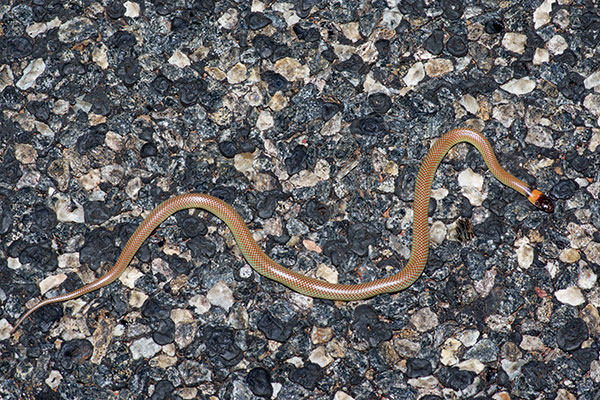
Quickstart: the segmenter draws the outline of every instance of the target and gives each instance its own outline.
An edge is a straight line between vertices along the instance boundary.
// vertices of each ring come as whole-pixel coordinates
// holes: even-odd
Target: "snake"
[[[449,150],[457,144],[465,142],[472,145],[478,150],[490,171],[501,183],[523,195],[536,207],[545,212],[550,213],[554,212],[554,204],[546,195],[505,171],[498,162],[490,142],[480,133],[472,129],[463,127],[449,131],[440,137],[433,145],[423,160],[415,182],[413,209],[412,242],[410,257],[404,267],[395,274],[368,282],[353,284],[345,284],[333,283],[307,276],[284,267],[272,259],[262,251],[242,218],[231,205],[211,195],[199,193],[181,194],[168,199],[157,206],[141,223],[129,239],[113,267],[103,275],[89,283],[71,292],[42,300],[23,314],[16,322],[11,332],[15,331],[30,314],[44,306],[73,299],[111,284],[122,274],[144,242],[162,222],[178,211],[193,208],[202,209],[215,215],[227,225],[248,264],[261,275],[278,282],[297,292],[312,297],[332,300],[347,301],[366,299],[380,294],[398,292],[411,286],[421,275],[426,265],[429,251],[429,204],[433,179],[439,165]]]

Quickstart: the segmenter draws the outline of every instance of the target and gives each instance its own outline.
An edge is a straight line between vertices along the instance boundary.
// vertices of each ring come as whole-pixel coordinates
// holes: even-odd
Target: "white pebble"
[[[161,351],[161,346],[157,344],[150,338],[142,338],[133,342],[129,348],[131,352],[133,360],[137,360],[143,358],[147,359],[152,357]]]
[[[17,87],[22,90],[26,90],[30,88],[35,84],[35,80],[45,71],[46,66],[43,59],[39,58],[34,60],[26,67],[20,80],[16,84]]]
[[[178,50],[176,50],[168,60],[169,64],[176,66],[180,68],[184,68],[190,66],[191,64],[190,60],[189,59],[184,53]]]
[[[523,34],[509,32],[504,35],[502,42],[502,46],[508,50],[520,54],[524,53],[526,45],[527,40],[527,36]]]
[[[531,92],[535,89],[536,83],[532,80],[528,78],[521,78],[519,79],[513,79],[505,84],[500,86],[502,89],[512,94],[519,95],[527,94]]]
[[[220,280],[208,292],[206,296],[208,300],[212,305],[221,307],[227,312],[234,303],[233,294],[231,290],[224,281]]]
[[[425,73],[424,67],[422,62],[417,62],[410,68],[406,74],[403,79],[404,83],[408,86],[416,86],[420,81],[424,79]]]
[[[547,43],[547,47],[550,52],[554,55],[560,55],[564,53],[568,48],[569,47],[567,42],[566,42],[565,38],[559,35],[554,35]]]
[[[579,274],[577,286],[582,289],[592,289],[595,285],[597,281],[597,275],[591,269],[586,267],[587,268],[582,268]]]
[[[309,360],[314,363],[317,364],[323,368],[330,364],[334,361],[332,357],[328,354],[324,346],[319,346],[310,353]]]
[[[586,89],[590,89],[595,88],[595,87],[600,85],[600,70],[593,73],[586,78],[583,83]]]
[[[580,289],[573,286],[568,288],[556,291],[555,296],[560,303],[567,304],[573,306],[577,306],[582,304],[586,301]]]
[[[545,0],[534,12],[533,14],[534,28],[537,29],[545,25],[550,22],[550,13],[552,9],[552,5],[554,4],[556,0]]]
[[[519,266],[524,269],[529,269],[533,263],[534,257],[534,250],[532,246],[524,242],[517,250],[517,258]]]

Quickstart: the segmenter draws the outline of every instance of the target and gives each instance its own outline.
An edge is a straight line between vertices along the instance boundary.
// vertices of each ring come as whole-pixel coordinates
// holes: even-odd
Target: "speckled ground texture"
[[[0,399],[457,399],[599,399],[600,205],[600,9],[590,0],[479,0],[299,1],[253,2],[198,0],[113,1],[7,0],[0,7]],[[459,145],[447,156],[436,176],[431,206],[432,248],[425,274],[406,291],[351,303],[310,299],[257,275],[244,261],[224,223],[200,210],[182,211],[166,221],[145,244],[121,279],[108,287],[68,303],[47,306],[30,317],[12,337],[9,332],[19,315],[40,298],[72,291],[109,269],[132,231],[152,208],[172,195],[194,191],[212,194],[235,206],[267,254],[289,268],[335,282],[355,283],[389,275],[403,266],[410,252],[413,184],[421,160],[436,137],[460,125],[476,128],[490,139],[504,168],[546,193],[556,202],[555,214],[545,214],[493,178],[474,147]]]

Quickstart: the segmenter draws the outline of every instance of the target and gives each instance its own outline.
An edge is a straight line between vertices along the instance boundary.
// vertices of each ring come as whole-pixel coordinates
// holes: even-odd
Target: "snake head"
[[[541,193],[539,193],[537,197],[533,203],[535,206],[545,212],[549,213],[553,213],[555,208],[554,204],[545,194]]]

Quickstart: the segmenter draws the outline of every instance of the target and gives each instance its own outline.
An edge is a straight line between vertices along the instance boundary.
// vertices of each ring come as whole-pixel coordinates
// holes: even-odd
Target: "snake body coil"
[[[275,262],[261,250],[239,214],[228,204],[214,197],[204,194],[183,194],[167,200],[154,209],[136,230],[128,241],[114,266],[104,275],[90,283],[72,292],[42,301],[30,309],[17,320],[12,331],[14,332],[25,319],[34,311],[48,304],[66,301],[106,286],[118,278],[129,264],[138,250],[151,233],[166,219],[178,211],[191,208],[201,208],[215,215],[227,224],[248,263],[261,275],[279,282],[300,293],[313,297],[345,301],[362,299],[385,293],[400,291],[412,285],[419,277],[423,271],[427,261],[429,248],[428,213],[431,188],[435,173],[440,163],[450,148],[459,143],[466,142],[475,146],[482,155],[489,169],[499,181],[527,197],[530,202],[545,212],[553,213],[554,205],[544,194],[530,187],[504,170],[499,164],[490,144],[484,136],[472,129],[460,128],[445,133],[432,147],[424,159],[416,180],[415,189],[412,249],[409,260],[404,268],[393,275],[370,282],[350,285],[346,284],[336,284],[305,276],[290,270]]]

